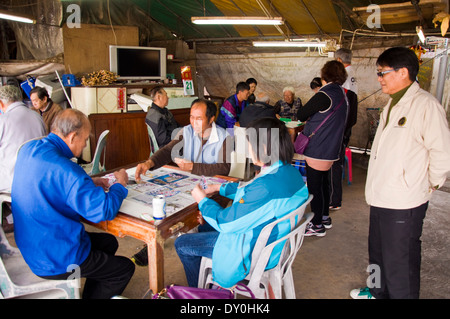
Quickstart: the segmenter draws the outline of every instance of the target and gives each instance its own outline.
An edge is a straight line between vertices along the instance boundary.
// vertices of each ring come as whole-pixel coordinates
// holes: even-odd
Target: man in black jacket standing
[[[155,86],[150,92],[150,96],[153,102],[150,108],[148,109],[145,121],[147,125],[149,125],[153,132],[159,147],[160,148],[168,144],[171,140],[172,131],[179,126],[175,120],[172,114],[166,107],[168,104],[169,99],[166,92],[162,86]]]

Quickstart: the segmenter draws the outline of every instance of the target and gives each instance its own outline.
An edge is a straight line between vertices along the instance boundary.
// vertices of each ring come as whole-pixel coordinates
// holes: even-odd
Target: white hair
[[[294,94],[295,96],[295,89],[291,86],[286,86],[288,87],[284,87],[283,92],[284,93],[286,91],[291,91],[293,95]]]

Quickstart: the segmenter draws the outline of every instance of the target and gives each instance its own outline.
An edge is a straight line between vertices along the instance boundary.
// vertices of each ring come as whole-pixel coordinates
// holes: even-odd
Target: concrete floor
[[[365,271],[368,265],[367,240],[368,236],[369,210],[364,197],[364,190],[367,158],[362,155],[354,155],[353,180],[351,186],[344,180],[343,199],[343,209],[331,213],[333,228],[327,231],[326,236],[321,238],[311,237],[305,239],[293,265],[293,270],[297,299],[349,299],[349,293],[351,289],[363,287],[369,274]],[[449,212],[450,202],[450,177],[443,189],[435,192],[430,203],[424,223],[422,239],[422,264],[421,299],[433,299],[450,298],[450,270],[448,266],[450,262],[450,216]],[[174,238],[165,242],[165,284],[187,285],[183,268],[174,249],[173,244]],[[135,274],[122,296],[135,299],[143,298],[148,288],[147,267],[136,267]],[[119,239],[120,243],[119,253],[126,256],[131,256],[142,247],[142,243],[131,238]]]
[[[364,191],[367,157],[355,155],[354,159],[353,172],[353,181],[350,186],[344,180],[343,199],[343,206],[341,210],[331,213],[333,228],[327,231],[326,236],[321,238],[312,237],[306,238],[295,260],[293,267],[296,295],[298,299],[350,299],[349,293],[352,288],[364,287],[368,274],[366,270],[368,263],[367,244],[369,217],[369,210],[364,197]],[[450,229],[450,177],[442,189],[435,192],[430,203],[424,223],[422,239],[422,264],[421,299],[448,299],[450,295],[450,236],[448,236]],[[187,285],[183,268],[173,246],[174,239],[169,239],[165,244],[165,284]],[[146,294],[148,290],[148,267],[136,267],[136,272],[122,295],[127,298],[134,299],[150,298]],[[119,238],[119,249],[118,254],[130,257],[142,248],[142,242],[131,238]],[[99,231],[89,226],[85,227],[91,231]]]

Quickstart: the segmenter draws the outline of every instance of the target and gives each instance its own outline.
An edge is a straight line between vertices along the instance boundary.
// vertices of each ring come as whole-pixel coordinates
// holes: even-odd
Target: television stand
[[[142,84],[148,84],[152,83],[148,80],[128,80],[124,83],[129,84],[139,85]],[[154,83],[152,84],[156,84],[158,83]]]

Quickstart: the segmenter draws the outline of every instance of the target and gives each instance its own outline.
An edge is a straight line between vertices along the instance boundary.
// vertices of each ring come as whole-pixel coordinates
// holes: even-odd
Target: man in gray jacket
[[[0,116],[0,191],[10,189],[11,186],[16,156],[17,151],[21,144],[31,139],[38,137],[45,136],[46,132],[44,123],[41,117],[35,112],[26,107],[22,100],[22,93],[18,87],[10,85],[0,87],[0,108],[4,114]]]
[[[0,191],[6,192],[10,192],[12,183],[17,153],[20,146],[28,140],[46,135],[46,128],[41,116],[27,107],[22,101],[22,95],[21,91],[18,87],[11,85],[0,86],[0,108],[3,114],[0,115]],[[11,213],[8,204],[5,208],[6,214],[2,217],[6,220],[3,225],[6,233],[12,231],[12,220],[8,217]]]

